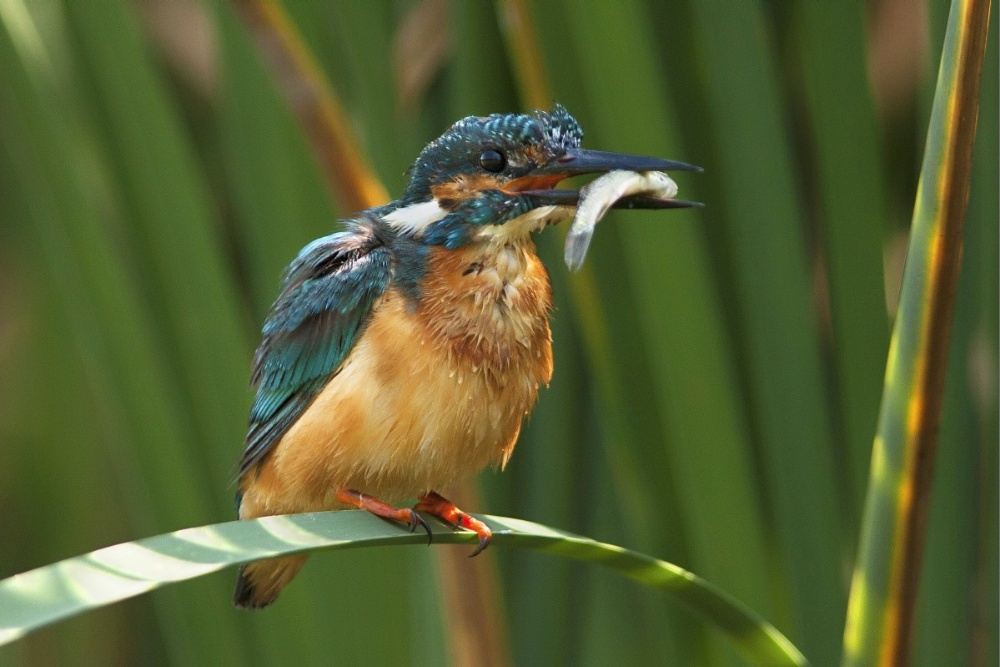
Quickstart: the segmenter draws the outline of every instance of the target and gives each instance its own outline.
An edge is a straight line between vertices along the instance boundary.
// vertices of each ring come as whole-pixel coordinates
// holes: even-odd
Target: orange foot
[[[479,538],[478,546],[469,557],[475,557],[488,546],[492,537],[492,531],[485,523],[462,511],[450,501],[432,490],[419,498],[415,510],[427,513],[438,518],[455,527],[460,527],[475,532]]]
[[[383,502],[372,496],[363,494],[353,489],[341,488],[336,492],[336,497],[339,502],[367,511],[377,516],[406,524],[412,533],[419,524],[427,533],[429,543],[432,535],[430,527],[424,519],[414,509],[406,508],[398,508]]]

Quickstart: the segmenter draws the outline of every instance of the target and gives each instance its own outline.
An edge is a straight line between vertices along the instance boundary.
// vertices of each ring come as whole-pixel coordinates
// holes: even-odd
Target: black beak
[[[532,171],[530,177],[561,176],[567,177],[585,174],[602,173],[618,170],[641,172],[648,171],[687,171],[699,173],[703,171],[700,167],[682,162],[652,157],[583,149],[570,149],[561,157]],[[611,208],[626,209],[672,209],[704,206],[700,203],[642,195],[634,195],[619,199]],[[520,195],[529,195],[538,206],[554,205],[561,206],[576,206],[579,201],[579,190],[540,189],[520,191]]]
[[[623,170],[640,172],[647,171],[685,171],[702,172],[700,167],[681,162],[657,158],[602,151],[579,149],[570,149],[561,157],[535,170],[531,175],[560,175],[571,176],[595,173],[604,173],[616,170]]]
[[[617,209],[675,209],[697,207],[703,207],[704,203],[682,200],[668,199],[645,195],[631,195],[618,200],[610,207]],[[579,201],[580,192],[576,190],[537,190],[523,191],[518,194],[531,197],[536,207],[543,206],[576,206]]]

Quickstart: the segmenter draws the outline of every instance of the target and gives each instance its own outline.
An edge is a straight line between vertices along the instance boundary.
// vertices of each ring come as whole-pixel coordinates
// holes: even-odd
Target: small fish
[[[678,188],[675,182],[664,173],[655,171],[641,172],[615,170],[603,175],[581,188],[576,214],[566,240],[564,257],[567,265],[571,271],[576,271],[581,267],[586,255],[597,223],[615,203],[624,198],[636,195],[646,195],[664,199],[672,199],[678,194]]]

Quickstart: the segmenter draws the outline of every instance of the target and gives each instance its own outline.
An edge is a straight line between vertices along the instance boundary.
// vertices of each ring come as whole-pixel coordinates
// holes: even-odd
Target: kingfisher
[[[532,233],[573,216],[580,191],[554,189],[566,177],[613,171],[700,170],[683,162],[579,148],[583,132],[575,119],[558,103],[550,112],[496,114],[459,120],[418,155],[401,198],[343,221],[343,230],[308,243],[286,269],[278,296],[270,309],[254,359],[251,382],[256,389],[238,473],[237,513],[241,521],[271,515],[356,508],[431,534],[423,513],[479,536],[474,556],[488,546],[492,533],[487,523],[463,511],[437,492],[492,465],[503,469],[512,455],[522,423],[554,371],[549,318],[553,303],[549,275],[536,254]],[[260,608],[271,604],[302,567],[307,556],[297,555],[254,562],[241,567],[233,599],[238,608]],[[632,196],[615,205],[630,208],[680,208],[690,203]],[[413,508],[392,504],[416,498]]]

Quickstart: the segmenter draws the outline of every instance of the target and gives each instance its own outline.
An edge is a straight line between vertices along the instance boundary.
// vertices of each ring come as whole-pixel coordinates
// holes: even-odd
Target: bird
[[[242,521],[271,515],[356,508],[431,534],[423,513],[478,535],[474,556],[487,547],[493,534],[485,522],[461,510],[438,492],[490,466],[506,467],[525,419],[554,372],[549,321],[553,303],[549,275],[537,255],[531,233],[572,217],[581,193],[554,187],[569,176],[617,171],[700,170],[684,162],[580,148],[583,130],[567,109],[556,103],[551,111],[471,116],[458,121],[423,149],[409,171],[409,180],[399,200],[354,215],[336,232],[308,243],[285,269],[279,293],[267,315],[253,362],[251,384],[256,390],[237,476],[237,516]],[[251,562],[240,569],[232,602],[239,608],[257,609],[270,605],[306,562],[305,554]],[[618,202],[621,208],[679,208],[696,203],[635,196]],[[392,504],[416,497],[413,508]]]

